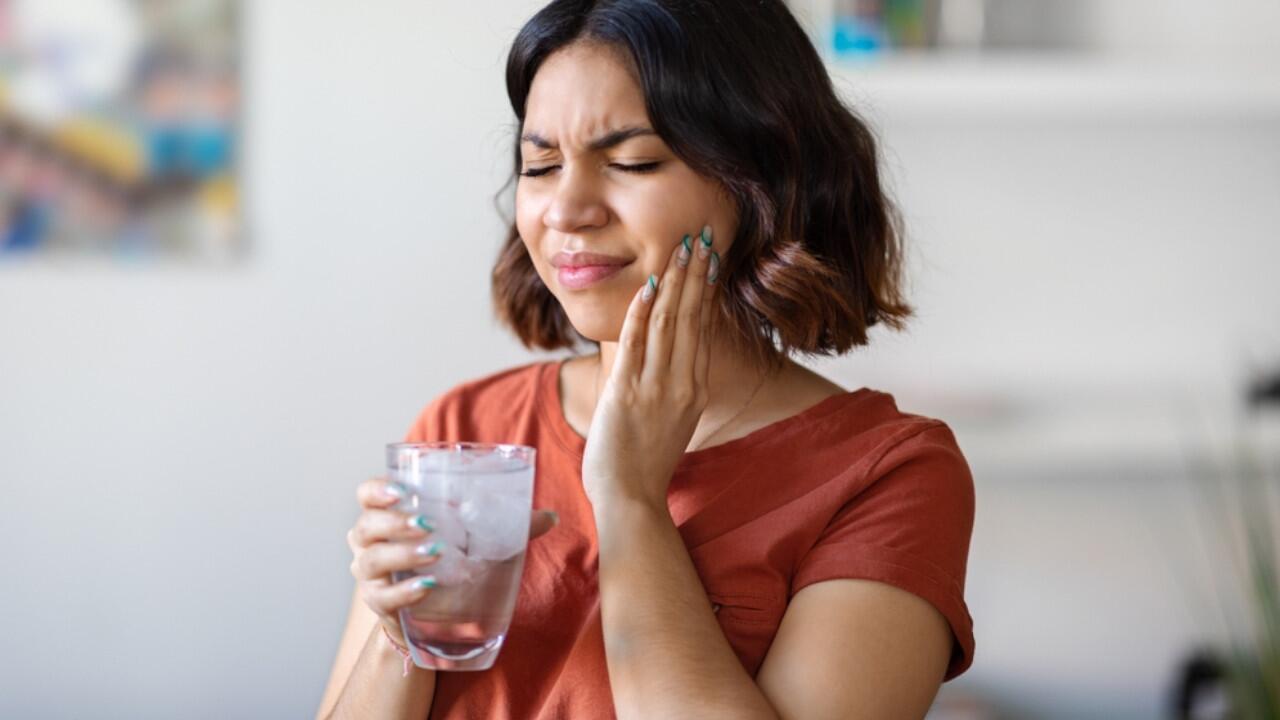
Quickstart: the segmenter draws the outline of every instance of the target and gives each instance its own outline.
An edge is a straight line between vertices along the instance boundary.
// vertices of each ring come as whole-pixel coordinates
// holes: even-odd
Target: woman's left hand
[[[675,468],[688,445],[708,400],[709,327],[720,257],[712,250],[711,228],[707,225],[698,235],[687,236],[674,249],[660,282],[654,276],[634,295],[621,330],[612,369],[601,391],[588,432],[582,470],[585,490],[596,511],[615,501],[636,501],[665,512],[667,491]]]

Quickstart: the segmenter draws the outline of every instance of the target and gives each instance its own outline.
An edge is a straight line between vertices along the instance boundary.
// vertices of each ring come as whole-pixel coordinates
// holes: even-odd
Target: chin
[[[569,319],[575,330],[584,337],[595,342],[617,342],[620,335],[621,325],[621,318],[625,316],[625,312],[615,318],[608,314],[589,310],[585,312],[577,312],[567,311]]]

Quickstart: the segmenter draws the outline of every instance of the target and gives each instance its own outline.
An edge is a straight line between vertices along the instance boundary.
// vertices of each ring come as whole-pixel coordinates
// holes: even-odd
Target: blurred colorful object
[[[924,0],[836,0],[834,8],[832,50],[840,56],[875,54],[888,49],[922,47],[928,45],[927,28],[933,8]]]
[[[239,112],[237,0],[0,0],[0,256],[65,253],[223,258],[235,255],[242,243],[236,175],[236,143]]]

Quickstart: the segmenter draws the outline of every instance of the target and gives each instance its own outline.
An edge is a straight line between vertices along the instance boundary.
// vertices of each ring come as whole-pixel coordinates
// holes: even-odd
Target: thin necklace
[[[700,443],[688,452],[700,450],[708,440],[717,434],[749,408],[768,377],[769,373],[764,373],[744,405],[725,421],[721,423],[710,433],[705,435]],[[598,359],[594,385],[595,399],[593,407],[598,405],[600,386],[600,372],[602,364]]]

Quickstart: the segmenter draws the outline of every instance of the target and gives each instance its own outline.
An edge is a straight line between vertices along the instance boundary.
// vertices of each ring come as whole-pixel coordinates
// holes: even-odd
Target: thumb
[[[531,518],[529,539],[532,540],[546,533],[558,524],[559,520],[558,515],[555,511],[549,510],[533,510]]]

